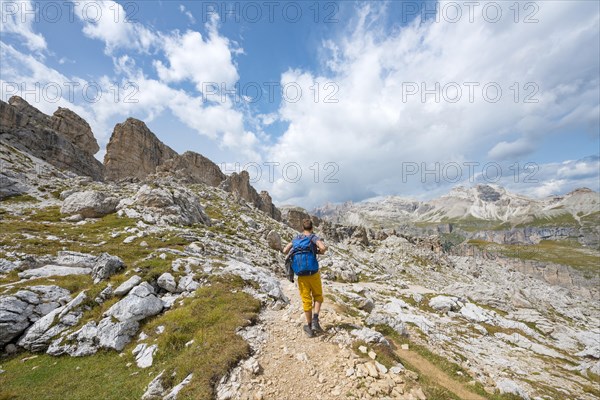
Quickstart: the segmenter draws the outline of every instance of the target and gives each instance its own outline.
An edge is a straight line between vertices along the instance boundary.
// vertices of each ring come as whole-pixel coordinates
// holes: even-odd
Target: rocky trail
[[[345,330],[348,326],[362,325],[360,319],[341,313],[336,304],[325,302],[320,314],[323,332],[312,338],[307,337],[302,330],[304,320],[296,285],[282,279],[281,286],[290,303],[287,307],[280,309],[269,309],[262,312],[259,324],[241,334],[251,343],[255,352],[253,357],[243,362],[227,379],[222,381],[218,393],[219,399],[241,399],[245,400],[266,399],[294,399],[298,398],[321,399],[339,399],[343,398],[372,399],[390,398],[420,400],[426,398],[418,383],[417,373],[405,369],[400,363],[389,369],[379,362],[379,356],[369,348],[367,354],[361,355],[361,349],[355,352]],[[430,362],[412,350],[398,350],[399,356],[443,387],[458,395],[461,399],[478,400],[485,399],[469,391],[460,383],[451,378]]]

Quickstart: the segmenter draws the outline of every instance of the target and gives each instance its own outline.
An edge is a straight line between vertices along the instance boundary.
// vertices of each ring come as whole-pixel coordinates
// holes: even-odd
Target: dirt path
[[[389,399],[426,400],[413,372],[400,368],[388,369],[378,363],[376,354],[374,360],[358,356],[351,348],[352,339],[346,328],[351,324],[362,326],[360,319],[337,312],[334,305],[325,303],[320,314],[321,324],[325,332],[313,338],[308,338],[302,330],[304,319],[296,286],[286,281],[281,281],[282,288],[291,302],[289,306],[280,310],[267,310],[262,313],[260,323],[242,335],[250,342],[255,351],[255,355],[233,371],[228,380],[219,385],[217,397],[221,400],[230,399],[254,400],[269,399],[278,400],[313,399]],[[411,350],[399,354],[434,381],[465,399],[479,400],[484,398],[470,393],[459,383],[454,381],[440,370]]]
[[[451,378],[434,364],[416,352],[411,350],[398,350],[397,353],[400,358],[418,370],[419,374],[427,376],[438,385],[447,389],[462,399],[469,400],[486,400],[485,398],[468,390],[465,385]]]

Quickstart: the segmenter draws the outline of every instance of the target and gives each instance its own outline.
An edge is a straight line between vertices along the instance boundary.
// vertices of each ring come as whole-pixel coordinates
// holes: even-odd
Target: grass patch
[[[6,204],[15,204],[32,202],[36,203],[40,201],[36,198],[30,195],[26,194],[21,194],[23,195],[18,195],[4,198],[0,200],[1,203]]]
[[[486,251],[490,250],[499,253],[504,256],[524,260],[555,263],[572,267],[583,272],[585,276],[589,278],[593,275],[597,275],[600,271],[598,267],[600,257],[600,253],[596,250],[584,247],[575,240],[564,240],[560,241],[544,240],[535,245],[511,245],[499,244],[478,240],[470,240],[469,244],[473,245]]]

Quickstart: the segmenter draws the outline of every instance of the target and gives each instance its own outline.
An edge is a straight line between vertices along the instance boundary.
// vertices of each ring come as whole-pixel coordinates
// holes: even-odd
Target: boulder
[[[0,259],[0,274],[2,274],[10,272],[18,268],[18,266],[14,263],[8,260],[1,258]]]
[[[113,256],[107,253],[102,253],[96,260],[92,269],[92,276],[94,279],[94,283],[98,283],[100,281],[108,278],[113,275],[117,272],[124,267],[124,263],[119,257]]]
[[[106,149],[106,154],[104,159],[105,171],[105,178],[108,180],[118,180],[126,178],[135,178],[142,179],[151,174],[156,173],[156,167],[173,158],[178,155],[174,150],[162,143],[148,128],[145,123],[134,118],[128,118],[125,122],[116,124],[109,142]]]
[[[123,296],[127,294],[131,289],[141,283],[142,279],[142,278],[136,275],[134,275],[126,281],[124,282],[115,289],[114,294],[114,295],[119,296]]]
[[[172,176],[178,178],[187,183],[195,184],[200,183],[215,187],[225,180],[226,176],[217,165],[207,158],[195,152],[187,151],[181,155],[177,155],[157,167],[157,172],[165,172]]]
[[[454,297],[444,296],[440,295],[432,298],[429,302],[429,306],[434,309],[441,312],[446,313],[449,311],[458,312],[462,306],[462,304],[458,302],[458,298]]]
[[[175,292],[177,289],[177,285],[175,279],[172,274],[168,273],[164,273],[158,278],[157,282],[157,285],[168,292]]]
[[[29,318],[33,313],[34,305],[30,304],[25,301],[21,300],[14,296],[4,296],[0,298],[0,347],[2,347],[20,335],[31,323]]]
[[[187,275],[185,276],[180,278],[177,288],[177,292],[192,292],[194,291],[200,286],[199,283],[194,280],[192,275]]]
[[[116,207],[119,201],[116,197],[108,197],[105,193],[89,190],[90,191],[78,192],[73,194],[66,198],[61,208],[60,212],[63,214],[79,214],[86,218],[98,218],[116,211]]]
[[[354,329],[349,333],[357,339],[357,340],[361,340],[367,343],[372,343],[383,344],[387,346],[390,345],[386,338],[379,332],[376,331],[365,327],[361,329]]]
[[[131,321],[139,321],[150,316],[156,315],[162,311],[163,307],[162,301],[155,295],[154,288],[145,281],[131,290],[128,295],[111,307],[104,315],[111,316],[122,322]]]
[[[268,232],[266,239],[269,246],[271,248],[278,251],[282,251],[283,249],[281,236],[276,231],[272,230]]]

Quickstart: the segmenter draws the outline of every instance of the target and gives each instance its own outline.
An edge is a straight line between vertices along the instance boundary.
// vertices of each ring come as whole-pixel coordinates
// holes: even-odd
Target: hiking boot
[[[314,337],[314,335],[313,331],[309,325],[304,325],[303,329],[307,336],[310,338]]]
[[[315,333],[322,332],[322,329],[319,323],[319,319],[317,318],[313,318],[312,321],[311,327],[312,329]]]

